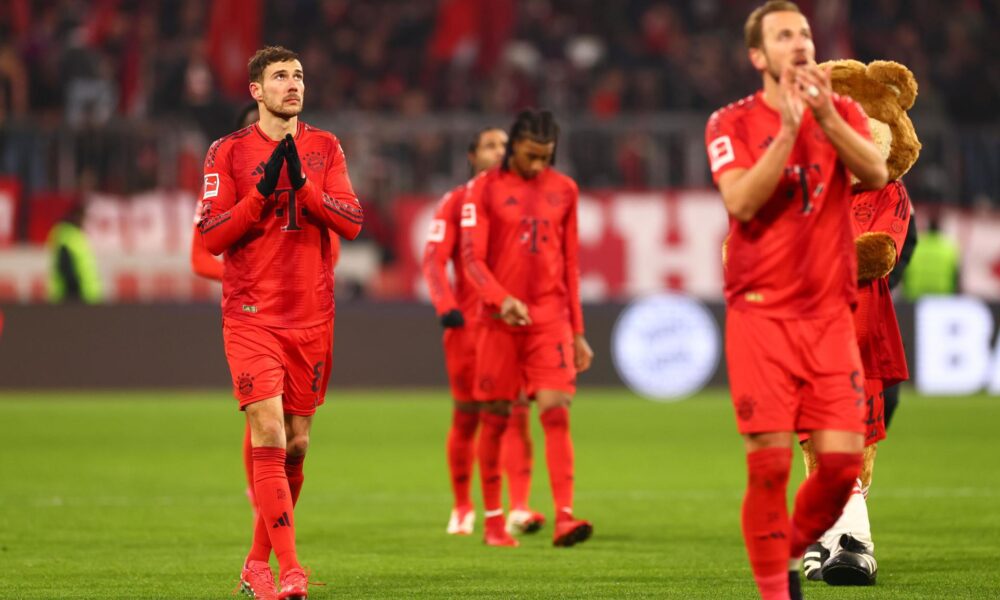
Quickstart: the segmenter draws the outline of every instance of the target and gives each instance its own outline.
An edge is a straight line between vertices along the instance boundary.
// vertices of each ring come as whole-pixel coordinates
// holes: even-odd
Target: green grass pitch
[[[552,548],[549,526],[516,549],[486,548],[479,537],[455,538],[443,533],[451,503],[443,451],[451,410],[446,392],[333,391],[315,421],[302,498],[296,513],[300,558],[326,586],[313,588],[310,598],[669,598],[726,600],[756,598],[741,540],[738,518],[744,475],[743,453],[725,391],[711,391],[677,404],[654,404],[621,390],[582,390],[575,403],[572,420],[577,460],[577,514],[595,522],[594,538],[571,549]],[[250,511],[245,496],[240,450],[243,422],[227,393],[3,393],[0,399],[5,444],[0,454],[0,599],[107,598],[137,599],[230,598],[249,541]],[[903,405],[881,450],[869,501],[881,571],[875,588],[836,588],[808,583],[806,598],[905,599],[1000,598],[1000,471],[997,467],[1000,398],[920,398],[904,390]],[[536,463],[532,503],[552,517],[539,428],[535,419]],[[802,469],[797,459],[793,481],[800,481]]]

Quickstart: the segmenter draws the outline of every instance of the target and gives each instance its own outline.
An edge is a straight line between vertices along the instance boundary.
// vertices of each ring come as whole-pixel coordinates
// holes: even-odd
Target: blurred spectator
[[[82,302],[88,304],[98,303],[101,299],[101,285],[94,255],[86,236],[82,229],[83,205],[78,203],[50,232],[47,242],[50,255],[49,301],[55,303]]]
[[[23,63],[15,50],[9,42],[3,40],[0,44],[0,127],[4,126],[9,120],[21,118],[28,113],[28,77]]]
[[[960,258],[957,244],[950,238],[941,233],[939,223],[936,216],[932,216],[929,221],[927,230],[919,235],[919,242],[914,249],[912,258],[903,275],[903,295],[912,302],[925,295],[948,295],[957,293],[960,289]]]

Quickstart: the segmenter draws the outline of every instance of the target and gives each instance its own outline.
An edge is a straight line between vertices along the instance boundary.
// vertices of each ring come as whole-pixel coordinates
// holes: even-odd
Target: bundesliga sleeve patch
[[[204,175],[204,187],[203,200],[209,198],[218,196],[219,190],[219,177],[218,173],[209,173]]]
[[[442,219],[433,219],[430,224],[428,239],[429,242],[441,242],[445,239],[446,226],[446,222]]]
[[[476,208],[474,203],[467,203],[462,206],[460,226],[463,227],[476,227]]]
[[[713,173],[723,166],[735,160],[735,156],[732,143],[730,137],[727,135],[715,139],[709,144],[708,149],[710,159],[711,169]]]

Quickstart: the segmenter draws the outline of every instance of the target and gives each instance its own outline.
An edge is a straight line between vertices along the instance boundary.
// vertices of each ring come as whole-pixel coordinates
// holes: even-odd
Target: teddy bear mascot
[[[917,93],[917,83],[911,71],[903,65],[888,61],[875,61],[867,65],[854,60],[828,61],[834,93],[851,97],[860,104],[868,115],[873,139],[886,158],[890,182],[880,190],[854,190],[851,211],[858,265],[858,303],[854,319],[865,379],[856,383],[859,389],[863,385],[865,398],[866,442],[862,472],[839,520],[805,554],[803,564],[807,580],[822,580],[832,585],[874,585],[877,571],[866,499],[872,479],[877,443],[885,438],[884,389],[908,379],[908,370],[887,278],[899,258],[911,215],[911,203],[901,178],[917,160],[921,146],[907,112],[913,106]],[[804,438],[802,445],[807,474],[816,468],[816,458],[810,441]]]

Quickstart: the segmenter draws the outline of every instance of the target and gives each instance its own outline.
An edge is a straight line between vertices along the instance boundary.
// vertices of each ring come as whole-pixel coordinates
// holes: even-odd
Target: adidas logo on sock
[[[286,511],[282,513],[282,514],[272,527],[272,528],[285,527],[291,526],[291,520]]]

